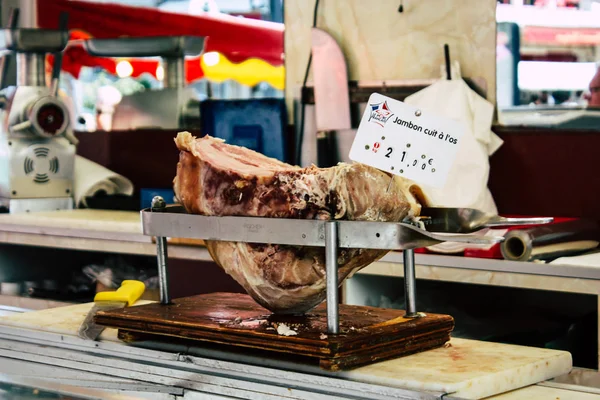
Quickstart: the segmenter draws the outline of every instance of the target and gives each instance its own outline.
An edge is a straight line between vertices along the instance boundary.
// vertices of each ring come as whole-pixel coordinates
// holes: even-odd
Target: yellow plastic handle
[[[106,291],[97,293],[94,299],[95,302],[104,301],[126,302],[130,307],[141,297],[145,290],[145,286],[143,282],[135,280],[124,280],[121,284],[120,288],[115,291]]]

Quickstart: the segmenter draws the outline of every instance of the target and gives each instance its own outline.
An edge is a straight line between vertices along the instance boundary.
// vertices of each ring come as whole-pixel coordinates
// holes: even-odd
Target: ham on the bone
[[[188,132],[179,132],[175,140],[180,153],[174,185],[175,196],[188,213],[212,216],[237,216],[306,219],[372,221],[401,221],[405,218],[417,216],[426,202],[420,188],[411,182],[360,163],[342,163],[330,168],[318,168],[314,166],[303,168],[282,162],[246,148],[227,144],[222,140],[208,136],[196,139]],[[318,247],[277,245],[267,243],[261,244],[207,240],[206,245],[211,256],[221,268],[241,285],[256,302],[275,313],[288,314],[302,314],[324,301],[326,295],[325,250]],[[350,275],[384,256],[389,251],[365,249],[338,249],[338,275],[340,284]]]

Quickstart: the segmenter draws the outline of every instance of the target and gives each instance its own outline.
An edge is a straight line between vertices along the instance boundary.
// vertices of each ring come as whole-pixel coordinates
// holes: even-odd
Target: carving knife
[[[506,227],[524,225],[539,225],[552,223],[554,219],[553,217],[508,218],[471,208],[433,207],[422,207],[420,214],[427,231],[441,233],[461,233],[463,234],[472,233],[484,228],[495,227]]]
[[[336,131],[351,130],[350,106],[346,62],[342,51],[333,37],[326,32],[318,28],[312,28],[312,58],[316,122],[317,132],[317,156],[319,167],[328,167],[336,165],[339,160],[338,149],[336,138]]]
[[[124,280],[116,291],[109,291],[97,293],[94,299],[94,305],[87,315],[78,332],[78,336],[85,339],[96,340],[105,328],[104,326],[96,324],[94,320],[95,315],[100,311],[105,311],[122,308],[133,305],[141,297],[145,290],[145,283],[135,280]]]

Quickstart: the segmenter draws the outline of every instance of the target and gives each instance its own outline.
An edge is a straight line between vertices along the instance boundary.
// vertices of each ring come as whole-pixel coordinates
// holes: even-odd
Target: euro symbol
[[[429,165],[433,165],[432,164],[433,159],[429,159],[428,162]]]

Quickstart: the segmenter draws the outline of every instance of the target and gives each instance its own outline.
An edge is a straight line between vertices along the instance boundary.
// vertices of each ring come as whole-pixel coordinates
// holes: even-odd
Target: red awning
[[[204,52],[217,52],[224,55],[231,62],[238,63],[254,58],[262,60],[274,66],[283,65],[284,24],[237,17],[222,14],[208,14],[196,16],[165,12],[153,8],[125,6],[114,4],[102,4],[72,0],[37,0],[38,13],[38,24],[39,28],[54,29],[58,28],[60,12],[69,12],[69,30],[72,39],[99,38],[115,38],[123,36],[137,37],[154,36],[177,36],[182,35],[207,37]],[[77,77],[82,66],[97,66],[105,68],[109,73],[115,73],[116,61],[112,59],[94,57],[88,54],[80,43],[71,43],[64,53],[63,69]],[[138,76],[145,72],[155,74],[158,61],[129,59],[134,71],[134,76]],[[203,77],[199,59],[187,61],[187,82]]]

